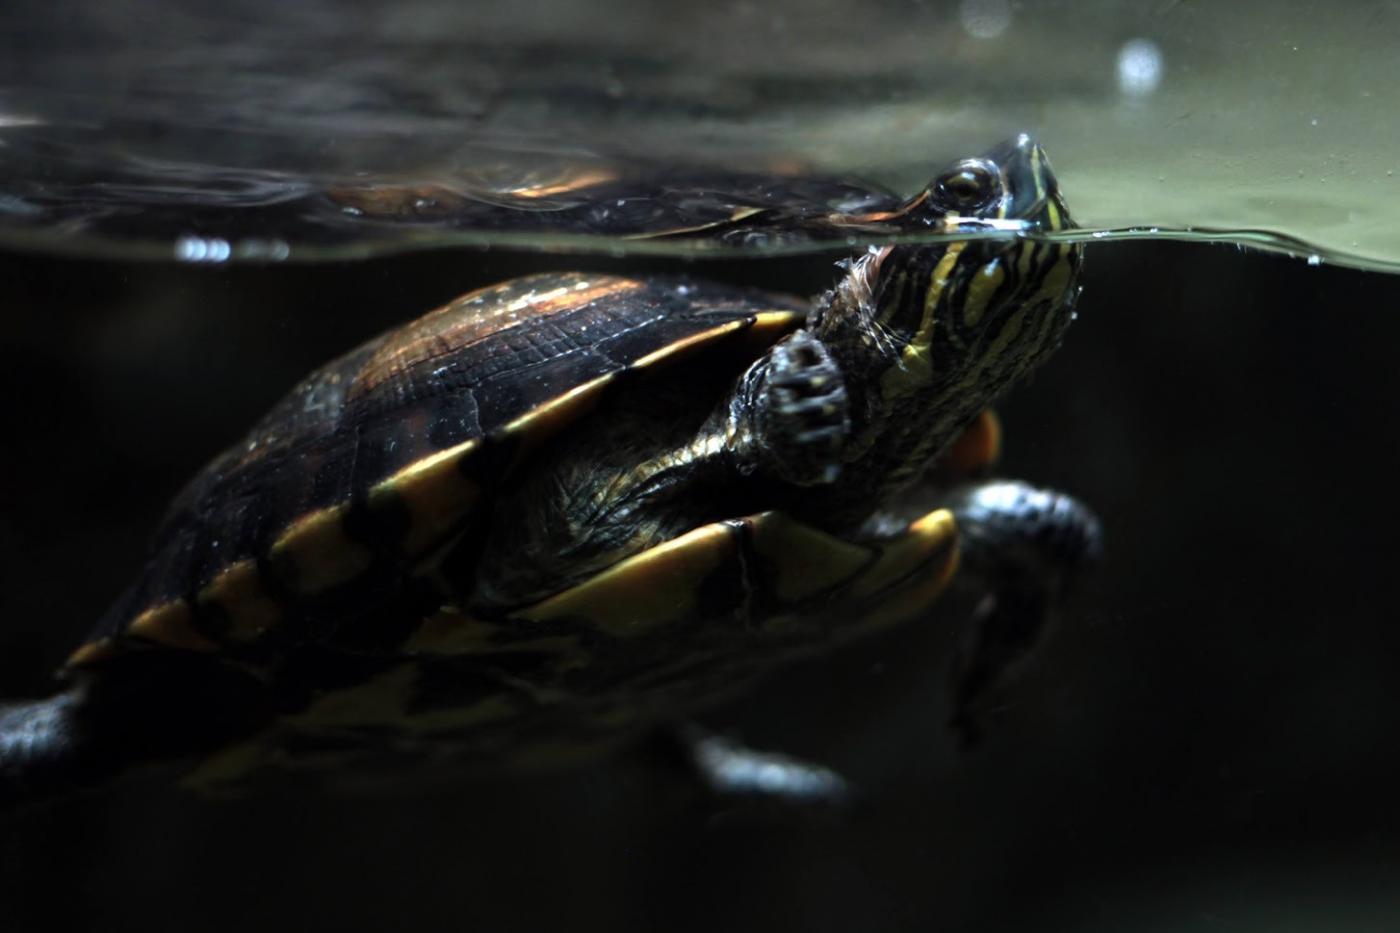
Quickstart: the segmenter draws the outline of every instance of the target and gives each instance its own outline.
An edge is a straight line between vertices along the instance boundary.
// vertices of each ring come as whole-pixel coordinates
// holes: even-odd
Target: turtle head
[[[928,242],[874,248],[848,264],[846,277],[816,306],[808,326],[840,359],[852,395],[854,440],[847,462],[878,457],[893,462],[867,465],[898,480],[921,470],[973,417],[1011,383],[1037,366],[1057,347],[1073,315],[1082,247],[1043,236],[1073,226],[1044,150],[1024,134],[981,155],[954,163],[899,212],[901,229],[939,235]]]
[[[927,226],[947,233],[968,229],[1000,229],[1010,233],[1045,232],[1073,227],[1048,159],[1042,147],[1025,133],[997,146],[980,156],[957,161],[936,177],[928,187],[897,212],[910,230]]]

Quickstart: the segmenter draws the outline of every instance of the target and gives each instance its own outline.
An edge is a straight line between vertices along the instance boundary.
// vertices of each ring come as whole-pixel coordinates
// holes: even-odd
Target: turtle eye
[[[980,160],[968,160],[960,163],[937,179],[934,186],[935,193],[940,201],[960,213],[970,213],[984,207],[993,201],[999,192],[999,177],[994,168]]]

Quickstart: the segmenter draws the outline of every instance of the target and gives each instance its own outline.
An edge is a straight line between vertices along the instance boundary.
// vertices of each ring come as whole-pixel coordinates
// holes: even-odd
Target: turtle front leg
[[[716,414],[732,446],[741,473],[763,472],[800,487],[831,483],[840,476],[843,451],[851,431],[849,403],[842,372],[822,341],[801,329],[777,344],[745,373],[734,393]]]
[[[694,392],[683,386],[667,388],[614,411],[612,420],[555,448],[553,455],[500,500],[497,521],[478,561],[468,560],[467,601],[475,610],[487,613],[529,604],[707,523],[779,505],[770,499],[838,479],[851,424],[842,372],[822,342],[801,330],[782,340],[750,367],[720,404],[699,409]]]
[[[953,710],[951,725],[965,744],[974,744],[980,736],[979,718],[990,692],[1043,640],[1055,608],[1062,602],[1079,571],[1101,551],[1101,527],[1095,515],[1082,503],[1065,493],[1037,488],[1018,481],[991,481],[957,490],[949,504],[957,520],[962,542],[962,566],[973,585],[985,590],[964,639],[953,659],[951,687]]]

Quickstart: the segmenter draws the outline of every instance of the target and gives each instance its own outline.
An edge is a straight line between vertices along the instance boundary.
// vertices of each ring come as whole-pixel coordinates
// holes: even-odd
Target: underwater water
[[[766,821],[714,813],[638,761],[624,757],[556,775],[420,787],[422,778],[374,795],[280,792],[213,802],[142,781],[10,818],[0,841],[0,907],[16,930],[82,929],[117,918],[152,929],[340,926],[348,929],[461,922],[529,929],[561,921],[587,928],[923,928],[1099,930],[1196,928],[1211,917],[1231,928],[1384,930],[1400,917],[1393,879],[1400,853],[1395,662],[1400,646],[1393,605],[1396,511],[1391,490],[1400,457],[1388,436],[1400,383],[1390,352],[1400,339],[1400,279],[1218,247],[1144,243],[1090,247],[1079,316],[1058,356],[1001,406],[1008,439],[1001,473],[1074,491],[1100,511],[1107,550],[1043,651],[1004,695],[983,747],[961,754],[947,729],[946,652],[958,619],[941,617],[803,664],[706,718],[760,747],[785,749],[836,766],[863,790],[862,804],[847,817]],[[540,260],[494,252],[318,266],[203,269],[7,256],[2,269],[19,304],[0,359],[5,405],[4,602],[0,681],[7,695],[41,695],[55,666],[133,573],[154,520],[181,482],[317,360],[454,293],[462,276],[506,277]],[[693,273],[815,291],[835,269],[786,261],[698,265]]]
[[[1400,777],[1395,495],[1400,276],[1377,271],[1400,260],[1400,200],[1394,196],[1394,9],[1357,3],[1327,16],[1306,5],[1134,4],[882,4],[731,5],[666,14],[619,3],[614,15],[541,3],[473,13],[471,30],[445,30],[437,5],[386,5],[322,38],[328,9],[309,3],[259,21],[253,5],[110,4],[64,25],[42,4],[13,3],[4,15],[66,42],[28,45],[6,32],[0,170],[0,394],[0,696],[44,695],[51,672],[138,568],[147,535],[177,488],[314,365],[472,287],[541,268],[676,271],[810,295],[828,286],[847,247],[818,242],[783,250],[722,250],[702,239],[651,246],[614,237],[455,227],[431,211],[369,225],[316,194],[348,179],[410,186],[487,166],[572,165],[603,137],[613,158],[762,163],[795,152],[811,167],[913,193],[934,165],[1026,128],[1045,142],[1077,220],[1091,227],[1158,231],[1090,242],[1079,317],[1058,356],[999,406],[1008,436],[1000,473],[1075,492],[1102,516],[1107,548],[1048,643],[1003,698],[983,747],[962,753],[947,730],[944,665],[956,618],[903,629],[785,671],[707,718],[709,725],[835,766],[863,791],[851,814],[772,820],[710,809],[626,756],[563,773],[352,794],[291,789],[213,802],[140,780],[0,821],[0,924],[5,930],[390,928],[581,929],[1390,930],[1400,923]],[[350,53],[390,39],[421,54],[422,70],[387,67]],[[1298,256],[1170,238],[1217,233]],[[469,204],[510,186],[471,175]]]

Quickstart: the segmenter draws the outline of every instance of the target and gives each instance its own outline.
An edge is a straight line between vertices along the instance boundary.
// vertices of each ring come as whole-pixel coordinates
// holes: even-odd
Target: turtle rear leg
[[[953,712],[951,724],[965,744],[974,744],[980,736],[979,720],[991,691],[1042,641],[1055,611],[1083,566],[1097,557],[1101,549],[1101,529],[1098,520],[1085,505],[1065,493],[1037,488],[1018,481],[993,481],[961,489],[949,503],[961,531],[963,569],[974,585],[987,592],[977,606],[964,641],[954,655],[951,684]]]
[[[260,681],[243,672],[207,658],[183,652],[156,650],[134,653],[115,661],[99,675],[81,677],[64,691],[49,698],[0,706],[0,813],[110,782],[135,766],[177,762],[200,756],[224,743],[257,729],[272,716],[271,698]]]
[[[653,734],[647,750],[655,761],[665,764],[670,772],[682,772],[712,800],[747,811],[751,806],[765,811],[774,806],[805,811],[816,808],[844,806],[852,801],[855,792],[847,780],[830,768],[781,753],[753,749],[732,738],[709,730],[692,721],[665,727]]]

